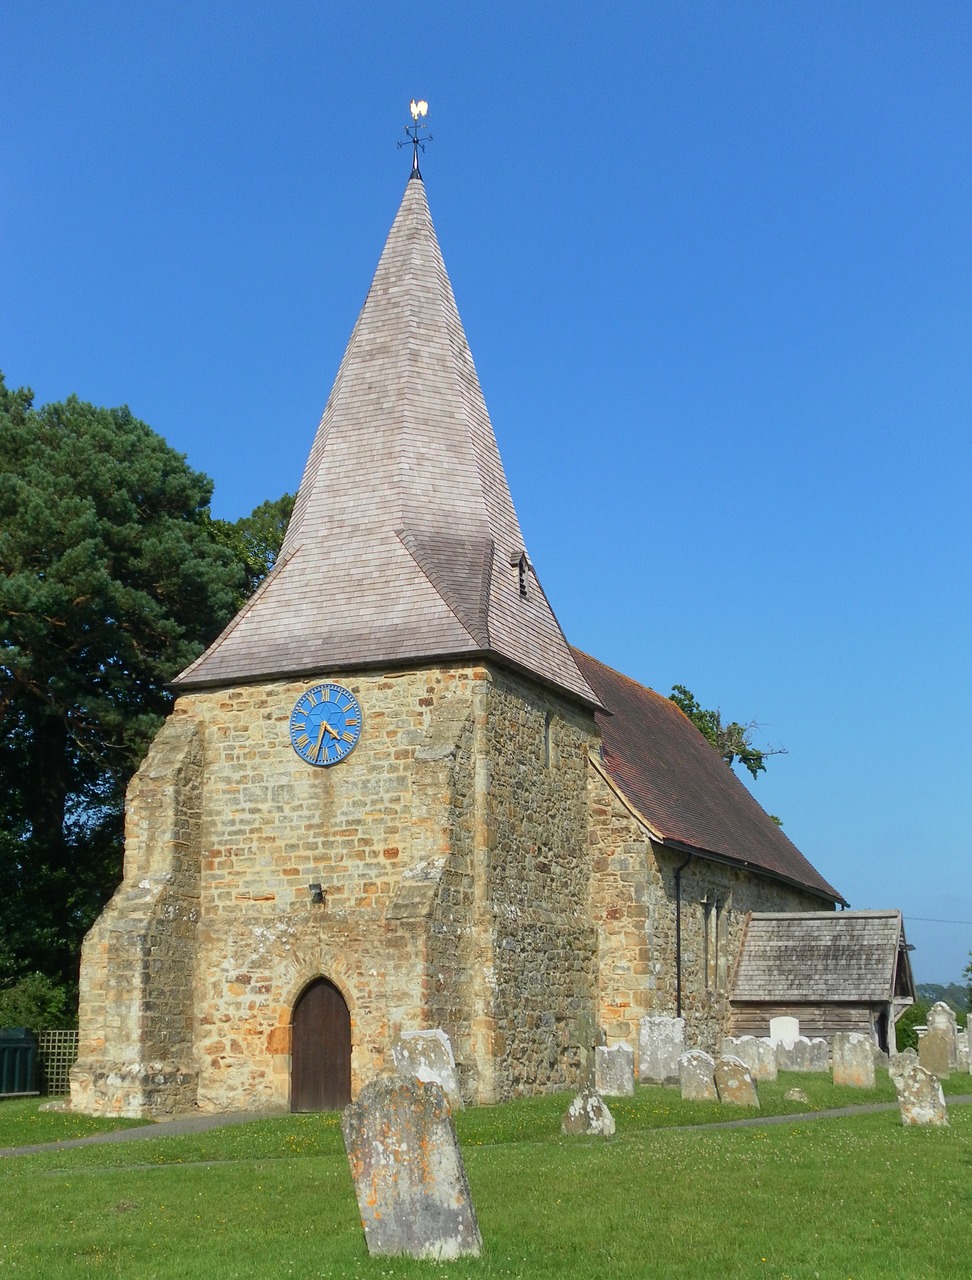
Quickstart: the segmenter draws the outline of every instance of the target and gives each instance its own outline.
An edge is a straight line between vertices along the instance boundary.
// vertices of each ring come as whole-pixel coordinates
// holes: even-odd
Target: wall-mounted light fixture
[[[308,889],[310,893],[312,903],[318,905],[323,905],[325,902],[325,892],[321,883],[316,882],[308,884]]]

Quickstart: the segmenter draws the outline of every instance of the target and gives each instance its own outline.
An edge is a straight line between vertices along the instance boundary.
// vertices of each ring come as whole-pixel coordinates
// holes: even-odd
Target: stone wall
[[[192,1038],[196,946],[200,904],[198,847],[202,804],[202,742],[198,724],[170,719],[163,727],[129,787],[126,812],[125,880],[84,941],[80,978],[79,1057],[71,1073],[72,1106],[79,1111],[137,1116],[167,1114],[193,1105],[197,1083]]]
[[[453,835],[468,826],[466,793],[476,690],[487,677],[483,670],[452,668],[434,672],[330,673],[323,677],[349,687],[362,706],[363,730],[358,746],[341,764],[324,770],[304,764],[290,748],[288,725],[293,702],[313,679],[186,696],[176,707],[203,720],[206,740],[206,799],[202,838],[203,923],[200,932],[200,974],[196,1000],[201,1108],[289,1105],[290,1025],[294,1002],[308,982],[324,974],[343,992],[352,1020],[352,1085],[355,1092],[384,1066],[391,1041],[399,1032],[427,1027],[434,1012],[460,1042],[470,1018],[455,972],[431,962],[457,955],[457,913],[468,890],[468,847],[453,851]],[[326,896],[322,907],[311,903],[307,885],[320,882]],[[435,923],[441,928],[436,946],[429,945]]]
[[[675,1015],[677,998],[676,951],[676,870],[685,864],[681,874],[681,1000],[688,1044],[715,1052],[720,1036],[729,1031],[728,989],[748,911],[822,910],[828,906],[820,898],[754,872],[695,856],[686,863],[686,855],[651,840],[643,824],[631,812],[595,766],[589,773],[590,837],[593,856],[592,914],[599,927],[599,1023],[606,1028],[609,1043],[626,1042],[636,1049],[639,1019],[649,1013]]]
[[[315,678],[191,693],[181,696],[129,791],[125,883],[86,941],[82,980],[83,1061],[75,1071],[75,1107],[152,1116],[196,1104],[205,1111],[288,1107],[293,1006],[308,983],[324,975],[342,992],[351,1014],[353,1092],[384,1068],[392,1041],[402,1031],[442,1026],[453,1043],[465,1098],[476,1102],[575,1083],[581,1023],[592,1019],[595,932],[584,915],[588,867],[585,773],[594,717],[497,668],[457,666],[427,671],[321,674],[350,688],[362,706],[363,730],[358,746],[342,763],[327,769],[306,765],[289,746],[289,719],[295,701]],[[322,885],[325,902],[312,902],[311,883]]]
[[[484,872],[486,894],[493,927],[493,967],[489,977],[494,990],[493,1053],[495,1078],[481,1100],[572,1087],[578,1083],[583,1027],[590,1027],[594,1010],[597,935],[587,911],[590,876],[586,782],[589,750],[596,737],[593,715],[498,670],[480,711],[479,730],[485,742],[480,757],[488,762]]]

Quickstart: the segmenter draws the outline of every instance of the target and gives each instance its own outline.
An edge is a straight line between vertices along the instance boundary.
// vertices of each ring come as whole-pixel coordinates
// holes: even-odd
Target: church
[[[318,427],[276,567],[224,631],[173,683],[175,705],[128,789],[124,880],[83,944],[79,1057],[71,1076],[75,1111],[151,1117],[189,1110],[313,1110],[342,1106],[389,1063],[399,1033],[440,1027],[450,1036],[465,1101],[483,1103],[574,1087],[593,1040],[637,1046],[639,1020],[651,1012],[685,1017],[689,1043],[710,1049],[729,1026],[731,975],[751,913],[832,912],[842,902],[675,704],[568,644],[525,546],[487,410],[436,237],[416,153],[411,175]]]

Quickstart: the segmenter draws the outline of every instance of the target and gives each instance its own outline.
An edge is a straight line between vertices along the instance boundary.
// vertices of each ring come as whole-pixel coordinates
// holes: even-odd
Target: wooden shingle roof
[[[754,913],[749,920],[738,961],[731,997],[734,1002],[756,1003],[883,1002],[893,999],[899,948],[904,945],[902,913],[891,910],[794,913]]]
[[[217,640],[173,682],[177,690],[367,666],[492,655],[593,706],[597,701],[576,664],[529,561],[480,386],[433,227],[423,182],[416,170],[410,179],[314,439],[277,566]]]
[[[810,891],[831,902],[843,902],[841,895],[823,878],[769,816],[714,749],[675,703],[575,649],[573,654],[585,678],[609,713],[596,715],[602,736],[603,764],[610,778],[663,843],[753,868]]]

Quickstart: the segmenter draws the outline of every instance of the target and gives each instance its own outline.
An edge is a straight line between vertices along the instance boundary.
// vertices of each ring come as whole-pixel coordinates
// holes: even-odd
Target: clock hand
[[[334,728],[325,720],[322,723],[322,729],[326,729],[336,740],[340,736]]]
[[[315,758],[319,758],[324,737],[325,729],[329,727],[326,721],[322,721],[320,730],[316,745],[315,746]]]

